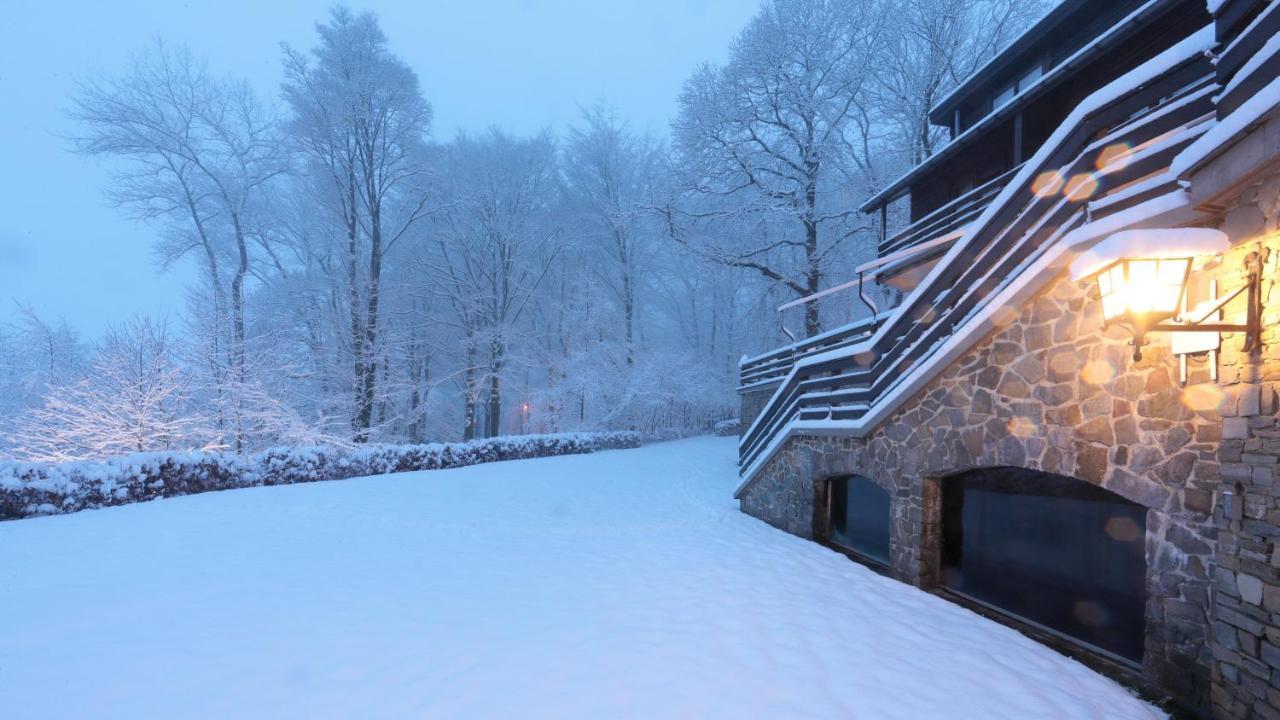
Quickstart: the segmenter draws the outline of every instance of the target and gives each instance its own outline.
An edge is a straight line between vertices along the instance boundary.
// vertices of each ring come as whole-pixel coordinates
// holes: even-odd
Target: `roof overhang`
[[[872,212],[907,195],[912,184],[922,176],[934,170],[964,148],[979,140],[1001,122],[1010,118],[1072,75],[1075,70],[1125,41],[1149,19],[1164,12],[1181,0],[1148,0],[1104,33],[1095,41],[1052,68],[1029,90],[1018,95],[1008,103],[990,114],[864,202],[859,208],[864,213]],[[950,101],[964,99],[957,92],[966,86],[962,84],[957,90],[937,104],[931,114],[931,121],[938,112],[941,118],[954,107]],[[970,79],[977,83],[979,76],[996,71],[991,65],[1007,54],[1002,53],[985,66],[971,75]],[[1061,17],[1054,19],[1056,11],[1070,4],[1066,2],[1027,32],[1031,32],[1042,24],[1051,21],[1050,30],[1062,21]],[[1007,62],[1011,62],[1016,55],[1011,44]],[[945,119],[934,124],[947,125]]]

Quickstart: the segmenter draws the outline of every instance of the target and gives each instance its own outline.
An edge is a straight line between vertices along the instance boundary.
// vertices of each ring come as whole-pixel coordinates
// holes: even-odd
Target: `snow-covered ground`
[[[4,718],[531,718],[1122,718],[1162,717],[1118,685],[1012,631],[935,597],[874,574],[829,550],[783,533],[738,512],[730,494],[736,482],[734,438],[690,440],[627,450],[325,483],[239,490],[0,524],[0,695]]]

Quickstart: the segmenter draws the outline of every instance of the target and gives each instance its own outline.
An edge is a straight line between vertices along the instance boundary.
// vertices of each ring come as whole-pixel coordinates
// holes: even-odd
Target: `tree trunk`
[[[357,443],[367,442],[367,426],[362,426],[360,418],[360,410],[364,395],[362,384],[364,379],[364,352],[358,281],[358,219],[356,215],[356,196],[355,175],[352,171],[348,176],[348,195],[349,211],[346,219],[347,243],[348,299],[351,325],[351,340],[353,371],[353,392],[352,419],[353,441]]]
[[[232,372],[239,391],[236,395],[234,411],[235,415],[235,451],[240,454],[244,449],[243,409],[240,400],[247,377],[246,362],[246,340],[244,298],[244,283],[249,271],[249,255],[242,225],[238,213],[232,213],[231,217],[238,250],[238,262],[232,284],[232,315],[233,333]]]
[[[476,369],[477,349],[474,329],[468,328],[465,353],[466,363],[464,371],[464,424],[463,441],[475,440],[477,428],[477,396]]]
[[[634,366],[635,359],[634,325],[635,303],[634,288],[630,268],[624,265],[622,281],[623,285],[626,342],[626,362],[628,366]]]
[[[804,246],[806,262],[805,280],[807,294],[812,295],[819,291],[822,277],[818,241],[818,228],[816,220],[816,190],[818,171],[818,161],[810,159],[807,163],[807,168],[810,172],[805,194],[805,213],[802,220],[805,232],[805,241]],[[807,337],[813,337],[821,332],[821,325],[819,307],[816,300],[805,303],[805,328]]]
[[[504,368],[505,360],[505,345],[500,338],[495,338],[490,344],[489,390],[487,414],[487,422],[486,437],[498,437],[501,433],[501,374]]]
[[[410,444],[419,444],[424,442],[425,426],[422,408],[426,403],[429,392],[430,370],[430,356],[422,354],[422,345],[416,329],[411,332],[411,338],[408,352],[407,371],[410,387],[409,406],[407,416],[407,433]]]
[[[367,307],[364,323],[363,345],[364,377],[361,386],[362,393],[359,416],[362,429],[367,433],[372,424],[376,391],[378,364],[375,354],[378,330],[380,287],[380,278],[383,258],[381,241],[380,210],[375,204],[370,209],[370,259]]]
[[[226,304],[217,257],[198,209],[197,202],[190,187],[177,171],[171,163],[170,167],[179,176],[188,210],[205,254],[214,300],[214,315],[212,323],[212,346],[210,350],[211,370],[216,381],[217,409],[217,423],[220,439],[225,438],[226,419],[225,396],[226,391],[222,353],[221,332],[223,332],[223,315]]]

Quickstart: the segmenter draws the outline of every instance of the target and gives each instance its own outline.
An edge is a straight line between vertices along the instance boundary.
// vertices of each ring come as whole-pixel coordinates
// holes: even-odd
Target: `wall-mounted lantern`
[[[1133,334],[1134,360],[1140,360],[1147,334],[1152,332],[1195,333],[1241,332],[1245,334],[1245,351],[1252,349],[1259,339],[1261,327],[1261,266],[1264,259],[1259,252],[1253,252],[1245,259],[1245,284],[1191,313],[1194,317],[1181,316],[1189,278],[1198,266],[1196,262],[1228,250],[1230,244],[1226,234],[1214,229],[1184,228],[1123,231],[1110,236],[1079,257],[1071,266],[1072,280],[1096,280],[1102,311],[1104,329],[1114,324],[1126,328]],[[1243,295],[1247,296],[1246,323],[1230,324],[1205,321],[1217,316],[1228,302]]]

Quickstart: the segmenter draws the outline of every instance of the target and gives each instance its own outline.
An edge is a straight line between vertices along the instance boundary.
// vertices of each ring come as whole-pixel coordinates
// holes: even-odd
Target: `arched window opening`
[[[943,480],[942,584],[955,593],[1121,659],[1140,664],[1143,650],[1146,589],[1145,531],[1146,509],[1106,490],[1074,478],[1018,468],[989,468],[966,472]]]
[[[887,492],[869,479],[858,476],[831,479],[829,487],[829,523],[827,540],[832,544],[878,564],[888,565],[890,561],[890,498]]]

